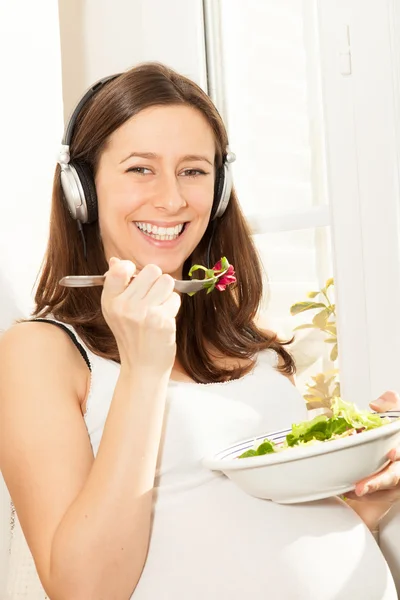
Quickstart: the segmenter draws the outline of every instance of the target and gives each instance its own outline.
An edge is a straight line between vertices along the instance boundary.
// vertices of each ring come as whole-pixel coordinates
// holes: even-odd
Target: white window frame
[[[400,320],[396,313],[400,304],[399,157],[398,153],[400,100],[397,52],[399,28],[399,10],[394,0],[318,0],[326,132],[326,145],[335,268],[341,378],[344,395],[364,406],[386,389],[400,389]],[[348,60],[352,72],[345,76]],[[350,34],[347,40],[347,26]]]

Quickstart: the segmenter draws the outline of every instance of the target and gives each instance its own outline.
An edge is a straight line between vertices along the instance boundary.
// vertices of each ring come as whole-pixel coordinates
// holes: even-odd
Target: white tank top
[[[269,350],[259,353],[253,371],[240,379],[224,383],[204,384],[169,381],[163,431],[156,475],[153,520],[148,556],[141,578],[132,596],[132,600],[232,600],[277,598],[284,600],[395,600],[397,596],[393,581],[384,558],[370,533],[355,513],[338,498],[299,505],[285,506],[247,496],[222,474],[210,471],[202,466],[202,457],[239,440],[289,426],[294,422],[307,418],[304,399],[288,379],[276,370],[277,355]],[[91,386],[84,418],[94,454],[96,457],[120,368],[118,363],[96,356],[77,338],[87,353],[91,369]],[[44,600],[45,596],[30,576],[31,595],[18,595],[9,587],[10,599]],[[26,581],[16,556],[11,561],[11,587],[18,579]]]

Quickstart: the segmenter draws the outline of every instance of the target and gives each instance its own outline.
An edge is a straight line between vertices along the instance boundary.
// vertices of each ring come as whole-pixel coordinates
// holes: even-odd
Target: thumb
[[[387,391],[381,395],[378,399],[371,402],[369,406],[378,412],[383,412],[391,410],[396,410],[400,409],[400,399],[398,394],[394,391]]]
[[[126,260],[121,260],[112,256],[109,262],[109,269],[105,275],[104,290],[107,294],[113,297],[121,294],[129,284],[136,270],[136,267],[132,261]]]

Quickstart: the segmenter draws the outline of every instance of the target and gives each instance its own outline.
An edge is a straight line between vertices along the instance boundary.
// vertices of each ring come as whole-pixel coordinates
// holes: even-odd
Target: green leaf
[[[275,451],[274,444],[268,440],[264,440],[264,441],[257,449],[257,455],[263,455],[276,452]]]
[[[291,306],[290,311],[293,316],[302,312],[318,308],[325,308],[325,304],[321,303],[309,302],[305,301],[307,302],[303,302],[295,303],[295,304]]]
[[[304,325],[300,325],[294,328],[293,331],[295,331],[305,329],[309,329],[309,328],[313,329],[316,327],[312,324],[302,324]]]
[[[333,362],[335,362],[337,360],[338,356],[338,346],[339,345],[335,344],[332,349],[330,356],[330,360]]]
[[[305,437],[309,438],[310,434],[318,435],[318,440],[321,435],[325,439],[326,435],[328,419],[325,415],[319,415],[310,421],[306,421],[295,424],[292,425],[292,432],[286,436],[286,441],[288,446],[292,446],[304,440]]]
[[[307,292],[307,297],[309,298],[313,298],[317,297],[320,293],[319,291],[312,291],[308,293]]]
[[[241,454],[238,458],[244,458],[256,456],[257,454],[256,450],[252,449],[250,449]]]
[[[325,308],[322,310],[314,316],[313,320],[313,324],[321,329],[324,329],[328,320],[330,313],[329,309]]]
[[[238,458],[244,458],[263,455],[275,452],[275,443],[267,439],[266,439],[255,449],[250,449],[241,454]]]
[[[347,421],[344,417],[339,416],[330,420],[329,426],[328,428],[330,435],[330,437],[335,434],[339,435],[343,433],[352,427]]]
[[[221,270],[223,271],[228,269],[230,265],[226,257],[222,257],[221,260]]]
[[[330,287],[334,285],[334,278],[329,278],[326,282],[325,288],[326,290]]]
[[[335,344],[337,343],[337,339],[336,337],[334,338],[328,338],[323,341],[326,343],[331,343]]]
[[[190,276],[192,276],[193,272],[194,272],[199,269],[203,270],[203,271],[207,272],[207,268],[201,265],[196,264],[192,266],[188,274]]]
[[[367,429],[371,429],[382,426],[384,424],[390,421],[383,418],[379,415],[367,410],[358,409],[354,403],[349,403],[338,397],[335,397],[332,403],[332,407],[333,417],[336,418],[343,417],[351,427],[357,429],[364,427]]]

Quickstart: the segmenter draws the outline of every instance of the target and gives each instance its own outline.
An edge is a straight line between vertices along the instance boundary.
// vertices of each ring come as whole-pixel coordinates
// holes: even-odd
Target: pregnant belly
[[[351,509],[335,498],[302,505],[282,506],[247,496],[225,477],[217,477],[207,484],[168,498],[161,498],[156,506],[148,558],[140,581],[132,597],[136,600],[244,600],[272,599],[293,600],[397,600],[395,587],[386,563],[378,547],[368,530]]]

